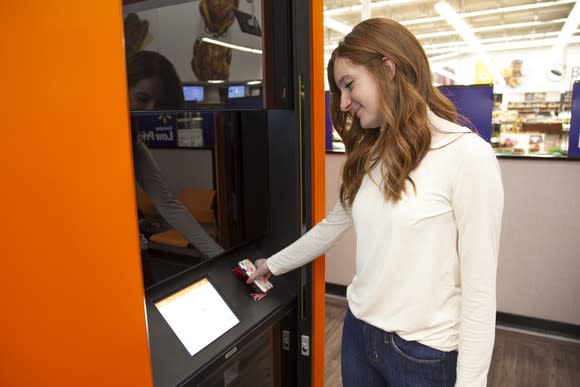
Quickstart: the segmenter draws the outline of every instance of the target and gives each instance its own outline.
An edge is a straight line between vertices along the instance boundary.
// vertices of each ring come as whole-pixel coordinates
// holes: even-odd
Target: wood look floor
[[[533,335],[497,328],[496,337],[491,367],[488,376],[488,387],[580,387],[580,343]],[[342,298],[327,297],[326,306],[325,339],[325,387],[338,387],[342,386],[340,371],[340,348],[343,320],[346,309],[346,301]]]

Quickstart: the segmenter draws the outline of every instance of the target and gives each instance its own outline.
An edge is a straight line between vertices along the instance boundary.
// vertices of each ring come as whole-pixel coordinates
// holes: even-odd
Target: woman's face
[[[156,78],[147,78],[139,81],[132,87],[129,90],[129,94],[130,110],[151,110],[155,108],[158,97],[161,95],[162,89],[162,83]]]
[[[379,112],[380,96],[379,89],[372,74],[363,66],[353,64],[349,59],[337,57],[334,63],[334,77],[336,84],[340,91],[340,109],[345,112],[349,111],[358,117],[363,128],[372,128],[379,127],[383,123]]]

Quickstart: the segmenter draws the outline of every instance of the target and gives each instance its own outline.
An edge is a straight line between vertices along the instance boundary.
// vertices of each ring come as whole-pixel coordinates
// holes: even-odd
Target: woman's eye
[[[353,82],[354,81],[348,81],[350,82],[346,83],[345,88],[350,91],[352,90]]]

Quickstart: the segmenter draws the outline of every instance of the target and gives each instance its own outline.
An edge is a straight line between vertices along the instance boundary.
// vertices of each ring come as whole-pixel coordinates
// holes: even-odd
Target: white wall
[[[498,311],[520,315],[580,325],[580,161],[501,158],[500,163],[505,193],[505,203],[498,270]],[[354,259],[355,243],[354,234],[351,230],[341,242],[326,254],[326,282],[348,286],[354,273]],[[326,154],[326,196],[327,209],[331,208],[337,199],[340,180],[340,171],[345,158],[345,154]]]

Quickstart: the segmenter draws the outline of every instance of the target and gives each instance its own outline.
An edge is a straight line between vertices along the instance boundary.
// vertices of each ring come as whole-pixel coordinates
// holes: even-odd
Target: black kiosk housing
[[[310,107],[307,103],[310,89],[309,3],[305,0],[262,0],[262,23],[264,54],[264,105],[262,109],[228,108],[205,109],[204,113],[213,113],[216,125],[214,166],[217,181],[228,186],[227,195],[217,198],[228,204],[232,212],[221,220],[227,224],[229,239],[224,253],[207,261],[194,256],[184,260],[176,260],[174,252],[162,252],[153,258],[157,279],[146,287],[146,309],[154,386],[311,386],[310,349],[302,344],[311,337],[311,266],[307,265],[292,272],[270,279],[274,286],[265,298],[257,302],[250,297],[245,285],[230,272],[242,258],[256,259],[269,256],[292,242],[311,226],[311,190]],[[192,357],[154,304],[204,278],[209,280],[240,321]]]

